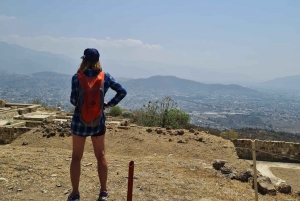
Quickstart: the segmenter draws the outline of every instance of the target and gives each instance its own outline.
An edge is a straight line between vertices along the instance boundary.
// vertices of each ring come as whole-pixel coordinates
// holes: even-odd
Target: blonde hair
[[[102,71],[102,67],[100,63],[100,61],[94,62],[89,61],[85,59],[83,59],[81,64],[80,65],[80,66],[77,71],[77,73],[83,73],[88,69],[95,70],[100,72]]]

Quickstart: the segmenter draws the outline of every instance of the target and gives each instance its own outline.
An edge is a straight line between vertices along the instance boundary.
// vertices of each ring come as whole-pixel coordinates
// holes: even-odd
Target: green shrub
[[[43,102],[39,99],[34,99],[30,102],[33,104],[41,105],[42,107],[47,108],[48,104]]]
[[[119,106],[115,106],[111,108],[110,107],[109,115],[115,117],[120,116],[122,114],[122,110]]]
[[[137,125],[148,126],[157,126],[165,128],[165,127],[178,128],[184,128],[189,125],[188,124],[190,119],[190,115],[181,110],[177,109],[177,103],[169,97],[165,97],[162,101],[155,101],[153,102],[149,101],[147,105],[145,105],[139,110],[134,111],[131,116],[132,122],[139,124]]]
[[[127,111],[123,112],[122,116],[125,118],[130,118],[131,116],[131,112]]]
[[[236,131],[232,130],[227,130],[229,131],[224,131],[220,133],[220,136],[225,139],[234,139],[238,138],[238,133]]]

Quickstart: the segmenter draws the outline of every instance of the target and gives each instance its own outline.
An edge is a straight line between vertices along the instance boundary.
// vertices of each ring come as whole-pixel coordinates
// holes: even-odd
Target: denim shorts
[[[104,125],[102,130],[98,133],[93,135],[90,136],[92,137],[96,137],[94,136],[98,137],[96,136],[101,136],[105,134],[106,132],[106,126]]]

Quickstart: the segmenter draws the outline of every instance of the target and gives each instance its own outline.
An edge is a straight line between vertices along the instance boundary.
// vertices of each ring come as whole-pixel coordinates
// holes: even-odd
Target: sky
[[[294,0],[204,0],[142,0],[114,0],[110,1],[94,0],[81,1],[75,0],[0,0],[0,41],[19,45],[36,50],[60,54],[79,60],[85,48],[90,47],[97,48],[101,55],[100,59],[110,59],[128,65],[151,68],[152,64],[158,63],[169,67],[175,66],[196,68],[201,74],[201,70],[224,73],[233,73],[248,76],[258,81],[262,81],[285,76],[300,75],[300,0]]]

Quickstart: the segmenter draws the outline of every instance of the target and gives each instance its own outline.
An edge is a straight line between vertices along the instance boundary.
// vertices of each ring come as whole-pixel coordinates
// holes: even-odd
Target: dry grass
[[[127,186],[128,164],[131,159],[135,161],[135,175],[133,195],[133,201],[166,201],[171,200],[185,201],[212,200],[254,200],[254,192],[251,188],[251,184],[223,178],[212,168],[211,164],[214,159],[224,159],[230,162],[239,170],[244,170],[250,165],[242,160],[238,160],[232,143],[221,138],[203,133],[196,136],[186,130],[184,135],[180,136],[165,134],[147,133],[146,128],[138,127],[132,127],[128,130],[124,130],[111,126],[106,135],[106,147],[109,166],[108,184],[110,191],[110,200],[119,201],[126,200]],[[33,131],[25,134],[8,146],[0,146],[0,177],[7,179],[9,181],[0,181],[0,200],[10,201],[17,200],[47,200],[60,201],[65,200],[71,187],[69,176],[69,167],[71,159],[71,137],[59,137],[43,138],[42,133]],[[87,139],[82,165],[82,173],[80,187],[82,200],[96,200],[99,189],[99,183],[96,170],[96,160],[93,154],[91,142]],[[275,196],[259,196],[259,200],[277,200],[296,199],[294,196],[279,194]],[[21,146],[24,141],[28,142],[28,146]],[[204,142],[196,141],[199,137],[203,138]],[[177,143],[180,139],[185,143]]]

